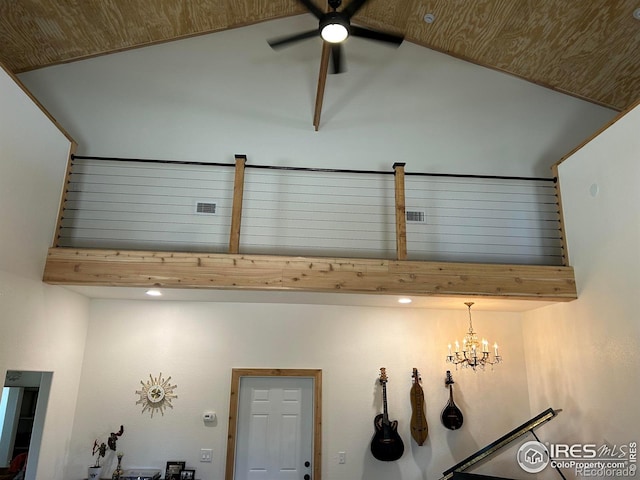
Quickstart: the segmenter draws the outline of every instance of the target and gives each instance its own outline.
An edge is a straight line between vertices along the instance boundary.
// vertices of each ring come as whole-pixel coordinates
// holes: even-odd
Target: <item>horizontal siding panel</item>
[[[407,231],[414,231],[418,232],[423,231],[430,226],[465,226],[470,227],[499,228],[520,229],[532,231],[541,230],[560,230],[560,225],[557,219],[542,220],[544,219],[534,219],[537,221],[532,221],[532,219],[506,218],[479,217],[439,216],[425,214],[425,223],[417,222],[411,222],[407,223]]]
[[[127,239],[75,238],[62,237],[60,240],[60,246],[78,248],[138,250],[159,250],[175,252],[192,252],[215,253],[228,253],[228,248],[227,244],[213,244],[209,241],[205,242],[189,241],[191,242],[177,241],[168,241],[161,239]]]
[[[197,200],[217,200],[210,197],[204,197],[188,195],[189,192],[185,192],[185,195],[168,195],[158,192],[154,195],[145,195],[133,193],[125,194],[103,193],[69,192],[69,202],[94,202],[98,203],[109,202],[116,204],[166,205],[195,205]],[[227,200],[226,205],[231,208],[231,200]]]
[[[540,265],[559,265],[561,262],[561,256],[552,254],[540,255],[532,255],[525,253],[514,255],[499,253],[477,252],[457,252],[431,252],[413,253],[408,256],[409,260],[421,261],[444,262],[492,263],[501,264]]]
[[[518,181],[508,180],[480,179],[455,179],[422,177],[408,176],[405,176],[405,191],[408,196],[419,196],[424,193],[441,191],[450,192],[504,193],[531,195],[538,196],[538,195],[555,196],[555,183],[548,181],[528,181],[524,180]]]
[[[347,240],[356,239],[381,238],[387,238],[395,240],[395,235],[392,231],[381,229],[376,229],[360,228],[354,227],[350,229],[328,228],[322,228],[318,227],[306,229],[298,228],[283,229],[270,226],[259,227],[251,226],[243,226],[243,236],[250,240],[255,237],[268,237],[274,240],[279,239],[294,238],[317,238],[329,240],[336,239],[343,239]]]
[[[329,250],[336,251],[343,251],[351,253],[360,250],[386,252],[382,258],[389,258],[393,256],[393,248],[395,240],[387,242],[382,242],[373,240],[353,239],[342,239],[340,240],[314,237],[309,238],[304,236],[289,236],[278,239],[280,243],[276,245],[271,241],[266,241],[260,242],[258,237],[253,237],[246,241],[241,241],[240,245],[247,254],[261,253],[267,249],[281,253],[293,251],[293,249],[304,250],[309,254],[313,251]]]
[[[153,162],[144,163],[121,161],[78,159],[74,159],[72,169],[72,175],[112,175],[127,178],[139,177],[160,178],[164,177],[173,178],[205,178],[212,179],[226,178],[233,182],[234,174],[234,165],[227,166],[213,165],[165,164]]]
[[[549,248],[561,248],[562,244],[561,239],[553,238],[513,237],[495,236],[488,235],[479,237],[464,235],[431,234],[422,236],[418,239],[414,237],[407,240],[407,245],[411,251],[418,251],[427,250],[434,245],[443,244],[443,249],[453,245],[473,245],[479,248],[484,246],[488,249],[504,247],[527,247],[538,248],[543,250]]]
[[[87,239],[96,238],[94,239],[115,240],[156,241],[183,242],[187,245],[189,242],[206,243],[213,245],[217,243],[224,244],[228,244],[228,233],[195,232],[175,231],[139,230],[128,230],[128,231],[108,229],[74,229],[73,235],[67,234],[63,229],[61,238]],[[123,233],[127,234],[125,237]]]
[[[341,220],[351,221],[395,223],[395,211],[386,207],[382,207],[377,205],[346,205],[346,206],[319,204],[313,205],[299,204],[293,205],[287,204],[277,208],[280,205],[268,204],[259,205],[248,201],[248,205],[243,210],[243,219],[255,218],[280,219],[284,218],[296,220],[296,219]]]
[[[160,192],[166,196],[188,197],[195,198],[201,197],[206,198],[216,198],[216,196],[221,196],[225,198],[230,198],[228,189],[225,190],[222,185],[220,188],[207,188],[195,186],[190,186],[186,184],[182,186],[170,185],[166,186],[129,184],[94,184],[76,184],[69,187],[71,192],[78,194],[91,194],[95,195],[102,194],[132,194],[144,196],[151,195],[156,195]]]
[[[352,249],[342,246],[332,247],[324,245],[316,245],[307,247],[298,245],[290,245],[280,246],[248,244],[241,244],[242,251],[248,254],[259,255],[279,255],[302,256],[325,257],[342,257],[372,259],[394,259],[395,255],[388,249],[367,248],[362,246],[358,246]]]
[[[62,224],[63,228],[72,228],[76,230],[98,230],[105,229],[124,232],[129,231],[133,232],[138,231],[169,232],[196,232],[200,233],[215,232],[223,229],[227,234],[230,226],[230,220],[222,223],[213,224],[209,222],[204,223],[190,222],[161,221],[143,220],[130,221],[120,220],[98,220],[94,219],[80,220],[63,220]]]
[[[187,210],[183,207],[179,207],[185,212],[175,211],[170,214],[164,211],[152,212],[121,211],[113,210],[66,210],[65,215],[62,220],[63,226],[69,226],[75,221],[85,221],[89,220],[102,221],[130,221],[153,222],[164,222],[171,221],[179,224],[186,223],[208,224],[217,225],[223,223],[230,224],[230,215],[214,214],[198,214],[194,213],[194,207]]]
[[[471,208],[477,211],[482,211],[491,212],[496,211],[535,212],[539,211],[546,212],[557,212],[557,205],[548,203],[543,204],[530,202],[503,202],[491,200],[476,200],[446,199],[431,199],[423,205],[432,208],[449,208],[462,209]],[[419,208],[415,202],[411,202],[412,207]]]
[[[308,192],[305,194],[295,194],[287,192],[254,192],[245,190],[244,200],[248,202],[283,204],[329,205],[356,206],[365,206],[373,204],[382,206],[393,207],[393,197],[389,197],[386,202],[384,198],[372,194],[368,196],[359,195],[343,191],[339,193],[331,194]]]
[[[422,231],[411,231],[412,238],[423,238],[429,236],[461,236],[475,238],[483,242],[487,239],[492,238],[525,238],[534,241],[537,239],[547,238],[560,239],[561,237],[558,230],[550,229],[546,230],[540,229],[533,231],[522,229],[496,228],[457,226],[431,226]]]
[[[77,200],[68,200],[65,205],[64,216],[78,216],[82,212],[89,215],[93,212],[97,212],[142,213],[156,213],[170,215],[190,215],[195,214],[197,201],[186,201],[182,200],[177,203],[138,203],[75,199]],[[230,216],[232,210],[230,200],[227,204],[216,203],[216,216]],[[210,199],[205,199],[205,201],[213,201]]]
[[[495,192],[443,191],[429,191],[419,196],[410,196],[405,192],[407,198],[416,204],[419,200],[424,203],[429,203],[434,200],[449,200],[474,201],[478,200],[485,201],[502,202],[535,203],[545,203],[555,205],[556,201],[555,195],[538,195],[517,193]]]
[[[368,174],[333,172],[311,171],[296,171],[255,169],[248,165],[245,174],[245,185],[258,189],[260,185],[273,185],[279,187],[287,187],[290,185],[329,185],[337,187],[352,189],[371,189],[376,190],[394,187],[394,176],[391,174]]]
[[[425,211],[428,222],[430,218],[442,218],[477,219],[513,219],[525,221],[532,221],[534,225],[539,221],[557,221],[559,224],[559,212],[556,210],[543,212],[539,210],[522,211],[508,210],[484,210],[471,207],[465,208],[450,208],[446,207],[442,208],[422,208],[421,207],[406,207],[407,211],[414,210]]]

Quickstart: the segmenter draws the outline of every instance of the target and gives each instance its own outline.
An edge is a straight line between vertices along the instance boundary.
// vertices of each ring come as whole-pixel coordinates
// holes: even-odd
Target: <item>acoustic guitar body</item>
[[[370,447],[372,455],[377,459],[383,461],[393,461],[397,460],[403,455],[404,449],[403,441],[397,431],[398,422],[389,420],[387,404],[387,396],[386,389],[387,377],[385,368],[380,368],[380,384],[382,385],[383,401],[383,414],[376,415],[374,419],[374,426],[375,430]]]
[[[390,421],[387,425],[384,421],[383,414],[378,414],[374,420],[375,432],[371,442],[371,452],[376,459],[383,461],[394,461],[399,459],[403,455],[404,449],[404,445],[402,440],[397,431],[398,421]]]

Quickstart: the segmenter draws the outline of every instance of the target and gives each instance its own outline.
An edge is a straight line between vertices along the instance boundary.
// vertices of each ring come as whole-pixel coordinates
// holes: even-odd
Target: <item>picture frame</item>
[[[180,480],[195,480],[195,469],[183,469],[180,474]]]
[[[185,469],[186,463],[185,461],[167,461],[166,467],[165,480],[181,480],[181,472]]]

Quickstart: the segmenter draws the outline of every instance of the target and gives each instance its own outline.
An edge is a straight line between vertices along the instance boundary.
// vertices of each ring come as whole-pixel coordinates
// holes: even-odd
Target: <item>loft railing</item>
[[[556,179],[523,177],[405,172],[405,165],[396,163],[390,171],[375,171],[248,165],[244,156],[237,155],[235,163],[211,163],[73,156],[54,247],[284,255],[291,255],[536,265],[567,265]]]
[[[237,156],[234,164],[72,157],[68,169],[69,173],[53,248],[49,249],[43,279],[47,283],[60,285],[267,290],[425,296],[449,296],[568,301],[578,298],[573,269],[567,265],[561,224],[560,193],[554,179],[407,173],[403,164],[395,164],[392,171],[365,171],[255,166],[247,165],[245,156]]]

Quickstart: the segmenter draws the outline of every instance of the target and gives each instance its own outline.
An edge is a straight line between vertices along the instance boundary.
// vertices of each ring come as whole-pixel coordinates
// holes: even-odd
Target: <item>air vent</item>
[[[406,211],[406,219],[407,223],[425,223],[426,221],[426,216],[424,211]]]
[[[197,202],[196,205],[196,213],[198,214],[209,215],[215,215],[216,213],[216,207],[217,207],[216,203],[210,202]]]

